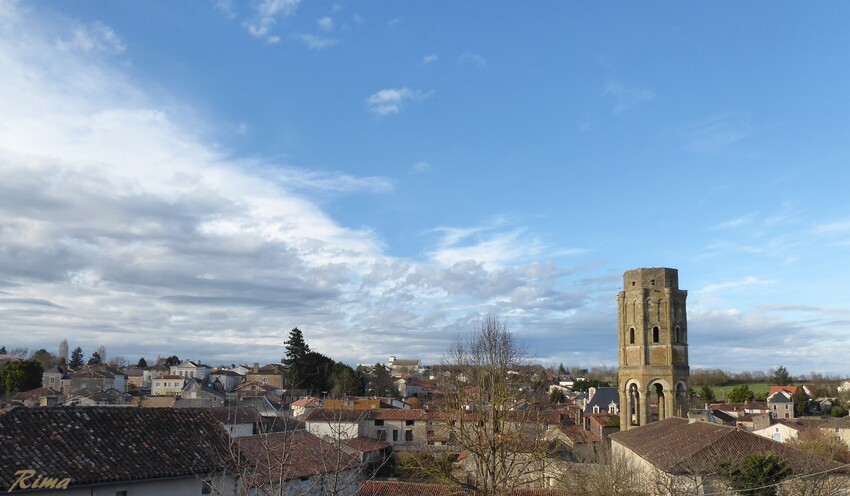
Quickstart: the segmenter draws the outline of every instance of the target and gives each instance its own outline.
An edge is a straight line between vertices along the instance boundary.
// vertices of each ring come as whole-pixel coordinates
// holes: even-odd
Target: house
[[[428,397],[430,394],[432,389],[432,385],[426,382],[414,379],[410,377],[395,380],[394,383],[399,392],[402,397],[407,398],[414,396],[422,398]]]
[[[803,423],[794,419],[781,419],[776,421],[769,426],[764,428],[751,431],[755,434],[772,440],[778,442],[786,442],[793,439],[797,439],[799,432],[804,429]]]
[[[180,393],[181,399],[206,400],[213,406],[224,406],[225,402],[225,394],[223,388],[220,383],[210,384],[197,378],[193,378],[186,381]]]
[[[253,469],[243,474],[244,493],[252,496],[257,495],[278,494],[317,495],[334,494],[342,496],[354,496],[363,478],[363,466],[357,453],[346,449],[338,443],[328,442],[307,431],[295,431],[236,438],[235,442],[240,454]]]
[[[845,379],[837,388],[838,392],[841,393],[850,392],[850,381],[846,380]]]
[[[588,398],[583,413],[586,415],[606,413],[613,415],[619,415],[619,389],[615,387],[606,387],[592,388],[588,388]]]
[[[772,419],[787,419],[796,417],[794,401],[794,393],[795,395],[798,387],[790,386],[773,386],[767,400],[767,404],[769,409],[770,415]]]
[[[158,363],[143,370],[143,379],[142,388],[148,389],[152,389],[152,383],[154,379],[161,378],[167,375],[170,375],[170,368],[162,363]]]
[[[421,373],[421,361],[417,359],[398,359],[394,356],[390,356],[388,362],[387,366],[392,376],[397,377],[408,375],[417,375]]]
[[[42,387],[54,389],[61,394],[66,394],[70,392],[71,386],[71,375],[69,369],[63,366],[55,366],[44,372],[42,376]]]
[[[427,431],[428,418],[425,411],[420,409],[415,410],[391,409],[368,410],[365,435],[370,438],[388,442],[392,445],[428,445]]]
[[[126,376],[111,368],[105,365],[86,365],[80,370],[74,373],[70,378],[70,391],[64,394],[71,394],[83,389],[104,391],[110,389],[114,389],[122,393],[126,392]]]
[[[255,362],[252,370],[245,375],[245,382],[255,382],[278,389],[284,389],[286,386],[286,368],[279,364],[267,364],[261,367]]]
[[[304,420],[306,424],[307,431],[319,437],[331,439],[350,439],[365,435],[366,429],[366,421],[369,411],[361,410],[346,410],[316,409],[307,414]]]
[[[250,436],[262,433],[262,418],[256,409],[248,407],[216,407],[208,409],[214,418],[221,423],[223,427],[231,438]]]
[[[27,407],[50,407],[55,406],[64,400],[64,396],[59,391],[46,387],[41,387],[28,391],[16,393],[12,398],[13,403],[17,403]]]
[[[322,406],[322,402],[319,398],[313,397],[307,397],[296,401],[290,404],[290,409],[292,416],[299,417],[309,414],[314,410]]]
[[[821,474],[808,476],[808,482],[818,477],[848,477],[848,468],[833,461],[794,449],[788,446],[740,429],[707,422],[693,422],[680,418],[669,418],[638,428],[611,434],[612,458],[622,463],[631,464],[637,469],[629,486],[649,493],[664,488],[663,493],[680,493],[719,494],[728,489],[727,481],[718,474],[725,472],[724,465],[740,463],[744,456],[753,453],[770,453],[782,457],[789,465],[794,475]]]
[[[225,393],[233,392],[236,387],[242,384],[244,377],[236,372],[231,370],[223,370],[219,369],[211,373],[208,377],[208,383],[214,383],[217,381],[221,384]]]
[[[121,392],[115,389],[108,389],[104,391],[99,391],[82,389],[75,392],[68,396],[60,405],[65,406],[130,406],[130,396],[126,393]]]
[[[171,367],[170,366],[169,375],[176,375],[189,379],[196,378],[204,381],[212,371],[211,367],[195,360],[186,360],[179,364]]]
[[[152,380],[151,396],[175,396],[181,393],[185,384],[185,379],[183,376],[175,375],[166,375]]]
[[[4,449],[0,451],[0,491],[9,492],[42,489],[38,494],[53,495],[175,495],[234,494],[236,487],[235,469],[227,436],[212,416],[202,411],[98,407],[84,408],[53,407],[35,409],[17,408],[0,416],[0,435]]]
[[[135,389],[140,389],[144,387],[144,373],[145,369],[137,367],[126,367],[121,370],[123,375],[127,378],[127,386],[128,390]]]

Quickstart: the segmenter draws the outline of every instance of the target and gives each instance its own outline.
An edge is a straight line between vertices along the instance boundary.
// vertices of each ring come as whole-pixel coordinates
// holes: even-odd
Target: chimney
[[[256,374],[257,373],[259,373],[259,363],[254,361],[253,368],[252,372]]]

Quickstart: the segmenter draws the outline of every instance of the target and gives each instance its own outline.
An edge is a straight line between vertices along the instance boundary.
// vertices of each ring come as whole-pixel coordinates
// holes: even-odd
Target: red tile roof
[[[307,422],[319,422],[342,423],[358,423],[366,418],[367,411],[363,410],[331,409],[315,409],[303,419]]]
[[[369,420],[422,420],[427,420],[427,415],[425,411],[420,409],[412,409],[408,410],[404,409],[377,409],[375,410],[369,410]]]
[[[418,483],[387,481],[366,481],[361,486],[357,496],[475,496],[474,491],[456,486],[440,484]],[[517,488],[508,492],[506,496],[568,496],[569,493],[553,489],[527,489]]]
[[[353,450],[358,452],[365,453],[385,450],[391,446],[388,442],[382,441],[366,437],[357,437],[347,440],[343,440],[342,443]]]
[[[249,487],[257,487],[273,483],[334,472],[356,469],[360,467],[358,456],[335,446],[306,431],[294,431],[239,438],[235,440],[240,454],[249,465],[256,468],[244,474],[245,480]]]
[[[794,472],[798,474],[820,470],[839,469],[843,473],[848,473],[848,468],[841,469],[839,465],[831,460],[803,453],[788,446],[737,428],[705,422],[690,423],[687,419],[671,418],[636,428],[611,434],[609,439],[628,448],[656,467],[665,472],[674,474],[713,471],[722,463],[735,463],[748,453],[765,452],[777,454],[787,460]]]

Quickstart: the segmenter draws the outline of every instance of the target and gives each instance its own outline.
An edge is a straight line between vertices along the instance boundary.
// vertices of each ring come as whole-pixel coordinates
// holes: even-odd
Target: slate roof
[[[257,410],[251,407],[217,407],[209,409],[210,413],[220,422],[226,425],[243,424],[257,424],[261,422],[262,418]]]
[[[734,463],[747,454],[755,452],[776,454],[786,459],[794,472],[798,474],[838,468],[843,473],[848,473],[848,468],[841,469],[840,465],[830,460],[801,452],[788,446],[737,428],[706,422],[689,423],[688,419],[670,418],[625,431],[610,434],[610,440],[628,448],[648,462],[665,472],[674,474],[693,473],[711,473],[716,471],[721,463]]]
[[[359,461],[356,454],[350,454],[306,431],[296,431],[238,438],[235,439],[240,455],[252,466],[256,468],[244,474],[244,479],[249,487],[258,487],[269,484],[332,472],[348,470],[359,468]]]
[[[230,462],[227,435],[211,415],[198,410],[149,409],[96,407],[56,407],[52,408],[17,408],[0,417],[0,491],[5,491],[14,483],[16,470],[32,469],[45,476],[72,479],[71,487],[105,482],[132,481],[158,478],[203,475],[233,468]]]
[[[584,409],[584,414],[593,414],[594,410],[593,407],[598,405],[600,414],[608,412],[608,407],[611,402],[614,402],[619,407],[619,390],[615,387],[599,387]]]

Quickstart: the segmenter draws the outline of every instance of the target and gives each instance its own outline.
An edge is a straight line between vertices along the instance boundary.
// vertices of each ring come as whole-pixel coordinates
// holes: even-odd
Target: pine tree
[[[99,352],[94,352],[90,358],[87,363],[89,365],[98,365],[102,363],[102,358]]]
[[[0,355],[4,355],[7,354],[7,351],[5,346],[0,346]]]
[[[147,367],[147,363],[144,357],[141,357],[138,362],[137,365],[138,368],[145,368]]]
[[[304,338],[301,330],[296,327],[290,331],[289,339],[285,343],[286,352],[285,356],[282,360],[283,364],[290,368],[297,364],[299,360],[303,359],[305,355],[311,351]]]
[[[77,347],[72,351],[70,360],[68,365],[72,368],[77,368],[83,365],[84,356],[81,347]]]

